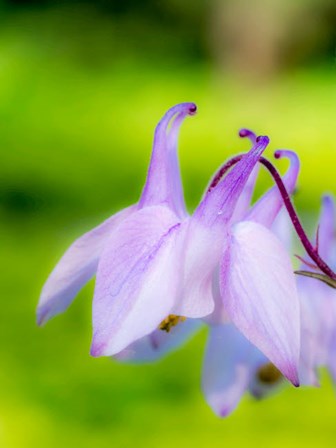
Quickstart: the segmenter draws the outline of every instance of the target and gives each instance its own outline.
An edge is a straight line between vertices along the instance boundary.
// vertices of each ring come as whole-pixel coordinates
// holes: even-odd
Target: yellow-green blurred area
[[[329,377],[324,373],[320,389],[295,389],[288,386],[279,394],[260,402],[246,396],[233,415],[223,421],[213,415],[203,399],[200,387],[201,368],[206,336],[205,330],[181,350],[154,364],[141,366],[124,365],[104,358],[90,358],[92,281],[80,294],[67,313],[54,319],[41,329],[35,325],[35,308],[42,285],[55,263],[72,240],[121,208],[138,200],[145,179],[155,125],[170,106],[183,101],[195,101],[198,106],[198,114],[183,125],[179,148],[187,203],[192,211],[217,167],[231,155],[247,150],[250,145],[236,136],[239,127],[248,127],[271,137],[271,144],[265,155],[273,161],[273,151],[278,148],[295,149],[301,157],[302,167],[295,202],[307,228],[311,228],[318,211],[321,194],[326,191],[336,193],[335,180],[336,145],[335,134],[336,84],[334,58],[335,11],[332,2],[299,1],[294,8],[287,2],[258,2],[256,10],[248,2],[211,1],[179,2],[175,0],[137,2],[128,0],[88,2],[0,2],[0,263],[1,272],[0,353],[0,447],[159,447],[247,446],[296,447],[333,446],[336,434],[336,403]],[[259,193],[272,182],[264,173],[258,185]],[[283,173],[288,163],[275,161]],[[275,38],[271,26],[273,22],[278,25]]]

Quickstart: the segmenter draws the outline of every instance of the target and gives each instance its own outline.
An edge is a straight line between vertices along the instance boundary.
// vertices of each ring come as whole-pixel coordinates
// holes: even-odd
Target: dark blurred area
[[[294,2],[287,0],[254,0],[253,5],[247,0],[195,0],[191,2],[175,0],[126,0],[111,1],[105,0],[87,1],[71,0],[67,1],[35,0],[2,0],[2,21],[6,20],[6,13],[11,14],[26,10],[45,12],[56,9],[61,11],[59,21],[64,20],[64,33],[69,32],[69,18],[73,21],[72,25],[75,29],[82,20],[82,32],[90,36],[93,30],[92,24],[102,15],[104,22],[110,21],[112,31],[106,35],[106,43],[116,42],[122,51],[127,50],[132,53],[141,51],[149,57],[173,57],[180,56],[188,61],[192,60],[212,62],[221,70],[230,70],[235,74],[242,77],[259,77],[266,78],[295,67],[320,64],[334,65],[335,57],[336,27],[336,2],[332,0],[298,0]]]

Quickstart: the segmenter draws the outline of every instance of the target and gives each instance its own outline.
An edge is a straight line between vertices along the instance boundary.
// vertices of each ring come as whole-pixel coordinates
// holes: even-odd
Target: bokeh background
[[[335,137],[336,81],[335,77],[336,5],[334,0],[195,0],[191,2],[176,0],[17,1],[1,0],[0,7],[0,267],[1,271],[0,354],[0,447],[159,447],[247,446],[298,447],[332,446],[336,433],[336,401],[328,375],[322,372],[322,388],[295,390],[289,386],[280,394],[259,403],[247,395],[233,415],[223,421],[214,416],[204,401],[200,388],[200,375],[206,334],[205,330],[180,351],[153,365],[132,366],[90,357],[92,281],[80,294],[67,313],[52,320],[46,327],[36,328],[35,307],[44,281],[57,260],[73,239],[124,206],[137,201],[145,178],[155,125],[169,107],[181,101],[195,101],[200,113],[186,121],[181,132],[180,151],[186,198],[191,211],[196,204],[211,174],[230,155],[247,149],[247,143],[236,138],[239,127],[249,127],[270,136],[272,143],[267,155],[277,148],[297,149],[302,161],[302,170],[295,202],[309,229],[318,211],[320,196],[325,191],[336,193],[335,180],[336,144]],[[265,174],[259,184],[259,191],[271,182]],[[276,163],[283,171],[286,161]]]

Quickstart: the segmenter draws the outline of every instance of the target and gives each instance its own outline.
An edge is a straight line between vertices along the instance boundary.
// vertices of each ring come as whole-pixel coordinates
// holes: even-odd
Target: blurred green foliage
[[[200,113],[187,121],[182,130],[180,145],[181,161],[187,201],[191,210],[197,203],[212,173],[230,155],[247,149],[246,142],[237,140],[237,130],[245,125],[271,137],[272,145],[266,156],[272,157],[272,149],[287,147],[297,150],[302,160],[302,170],[296,202],[303,216],[316,215],[323,191],[335,192],[336,143],[334,133],[336,94],[335,72],[322,69],[294,72],[263,85],[243,85],[233,78],[214,71],[210,64],[185,58],[183,52],[170,50],[155,59],[131,50],[121,41],[117,23],[88,9],[64,6],[55,10],[15,12],[3,22],[0,32],[0,252],[2,309],[0,314],[1,354],[0,446],[6,448],[46,446],[117,447],[223,446],[229,443],[239,446],[305,447],[330,446],[335,437],[336,404],[328,377],[323,378],[321,390],[295,390],[288,385],[281,394],[259,403],[246,396],[236,412],[226,420],[216,419],[203,400],[199,384],[206,333],[202,333],[185,348],[154,365],[138,366],[123,365],[106,359],[89,358],[92,281],[83,291],[67,313],[55,319],[42,329],[35,326],[35,307],[42,284],[58,258],[73,239],[117,210],[138,199],[145,177],[155,125],[169,106],[182,101],[196,101]],[[266,174],[260,181],[259,191],[271,183]],[[283,171],[287,162],[276,163]]]

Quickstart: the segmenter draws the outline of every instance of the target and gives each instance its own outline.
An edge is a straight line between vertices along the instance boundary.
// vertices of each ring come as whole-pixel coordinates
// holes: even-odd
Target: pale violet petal
[[[331,263],[336,262],[333,258],[333,252],[335,244],[336,238],[336,209],[334,200],[331,195],[325,195],[322,199],[322,206],[319,220],[318,237],[318,247],[319,253],[323,259],[324,258]]]
[[[181,250],[179,246],[177,237],[180,225],[175,215],[165,206],[153,206],[144,208],[131,216],[123,222],[113,234],[103,252],[98,267],[93,306],[93,327],[94,331],[91,352],[93,356],[107,356],[116,354],[138,339],[154,331],[159,325],[161,321],[169,315],[177,297],[177,291],[180,285],[180,270]]]
[[[42,290],[37,310],[37,314],[38,324],[41,325],[55,315],[65,311],[72,302],[79,291],[90,278],[95,274],[97,267],[99,258],[108,238],[121,222],[129,216],[136,210],[136,206],[131,206],[114,215],[92,230],[86,233],[75,241],[64,254],[48,278]]]
[[[215,304],[213,296],[213,276],[225,243],[225,238],[222,234],[222,229],[218,228],[209,228],[200,223],[195,219],[192,218],[182,224],[182,230],[184,234],[183,275],[183,288],[181,292],[180,297],[173,309],[173,314],[194,318],[199,318],[209,315],[214,309]]]
[[[202,382],[202,388],[208,403],[215,413],[221,417],[225,417],[235,409],[248,387],[252,373],[250,361],[251,351],[253,347],[237,329],[231,324],[211,326],[209,330],[209,335],[203,367]]]
[[[300,310],[295,280],[289,256],[279,240],[265,227],[253,222],[241,222],[234,227],[230,246],[226,251],[221,262],[220,275],[220,288],[225,308],[232,321],[245,336],[270,359],[270,360],[294,385],[298,385],[298,368],[300,344]]]
[[[293,240],[294,232],[293,225],[288,214],[286,209],[284,207],[279,213],[275,219],[271,227],[272,231],[278,238],[289,253],[292,251],[293,245]]]
[[[256,165],[253,170],[249,177],[241,194],[238,200],[233,214],[232,221],[233,223],[238,222],[244,218],[250,209],[252,198],[255,187],[256,182],[259,171],[259,165]]]
[[[146,336],[136,341],[126,348],[113,357],[121,362],[138,363],[153,362],[176,350],[190,340],[200,329],[202,325],[201,321],[197,319],[187,319],[184,321],[180,322],[175,326],[171,328],[169,332],[158,329]]]

